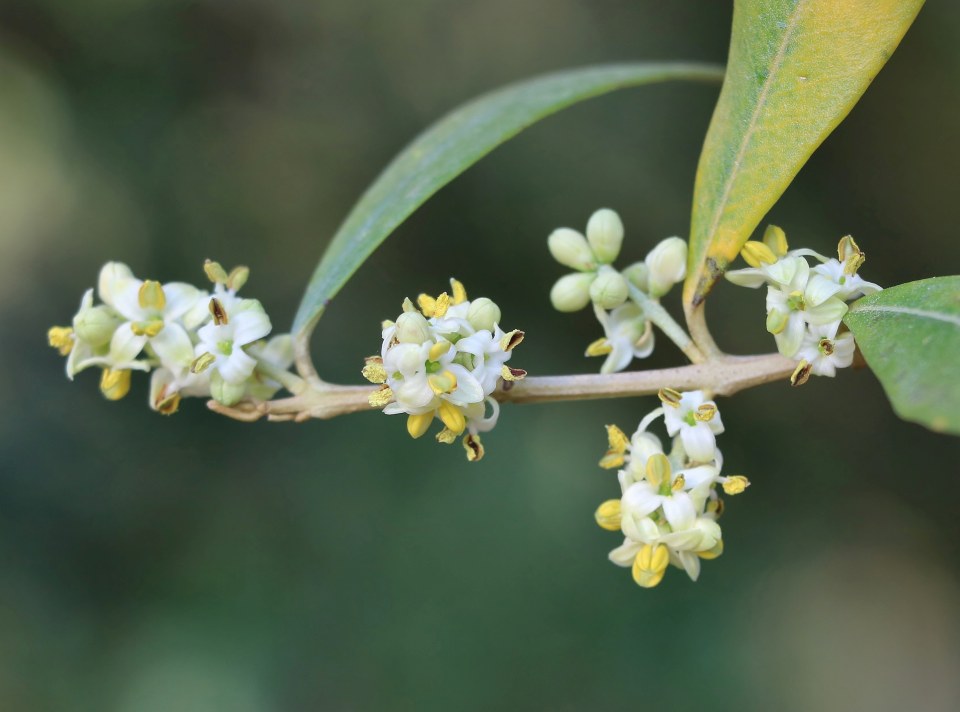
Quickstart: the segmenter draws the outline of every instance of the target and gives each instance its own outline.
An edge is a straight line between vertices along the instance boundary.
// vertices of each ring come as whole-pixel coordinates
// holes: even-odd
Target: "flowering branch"
[[[529,377],[517,382],[505,382],[492,396],[501,403],[540,403],[654,395],[664,387],[680,390],[699,390],[726,397],[745,389],[788,378],[797,366],[795,362],[777,353],[750,356],[723,356],[701,363],[676,368],[609,374],[593,374]],[[213,411],[244,422],[252,422],[265,417],[272,421],[304,421],[315,418],[328,419],[342,415],[376,409],[367,402],[370,395],[378,390],[375,386],[348,386],[325,383],[311,383],[310,387],[298,396],[261,403],[244,402],[230,408],[211,400],[207,405]]]

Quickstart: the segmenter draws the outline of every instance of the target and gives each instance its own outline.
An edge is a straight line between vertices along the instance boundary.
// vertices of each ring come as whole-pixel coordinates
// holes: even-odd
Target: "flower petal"
[[[242,349],[235,345],[231,354],[225,358],[217,360],[217,368],[226,383],[233,384],[237,384],[241,383],[250,377],[256,365],[256,360],[244,352]]]
[[[268,335],[272,328],[270,320],[265,312],[255,309],[241,311],[231,318],[231,324],[235,326],[233,337],[235,347],[252,343]]]
[[[698,422],[693,426],[685,425],[680,431],[681,441],[685,450],[691,459],[696,462],[708,462],[714,458],[716,446],[716,437],[707,423]]]

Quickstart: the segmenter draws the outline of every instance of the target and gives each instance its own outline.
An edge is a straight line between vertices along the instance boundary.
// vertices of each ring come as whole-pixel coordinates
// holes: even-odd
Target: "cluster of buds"
[[[203,267],[213,286],[211,293],[186,283],[166,283],[137,279],[127,265],[117,262],[107,263],[100,271],[97,292],[102,303],[94,304],[94,289],[87,290],[70,327],[52,327],[48,333],[48,342],[67,358],[66,371],[71,381],[78,372],[93,367],[101,369],[100,390],[108,400],[118,400],[129,393],[132,371],[151,372],[149,407],[165,415],[177,412],[182,396],[211,397],[225,405],[232,405],[243,399],[268,400],[282,385],[272,378],[288,370],[293,361],[291,336],[284,334],[264,342],[273,327],[259,300],[241,298],[236,294],[250,276],[247,267],[238,267],[228,273],[220,264],[208,260]]]
[[[669,564],[685,570],[692,580],[698,580],[701,560],[717,558],[723,551],[722,533],[717,521],[723,510],[723,502],[717,491],[718,486],[727,495],[740,494],[750,483],[743,475],[721,476],[722,456],[716,445],[716,436],[724,430],[716,404],[701,391],[683,392],[663,388],[659,394],[662,405],[645,417],[631,438],[615,425],[607,425],[609,448],[599,464],[606,469],[618,469],[621,498],[604,501],[596,511],[595,519],[603,529],[623,532],[624,543],[610,552],[609,559],[619,566],[631,567],[634,580],[640,586],[650,588],[659,584]],[[665,453],[659,438],[646,429],[661,416],[673,443],[669,454]]]
[[[642,261],[634,263],[620,272],[611,265],[619,256],[624,236],[624,226],[617,213],[609,209],[601,209],[592,214],[586,226],[586,235],[570,228],[559,228],[548,236],[548,248],[557,262],[576,271],[560,278],[553,286],[550,296],[553,307],[562,312],[576,312],[592,304],[597,318],[604,330],[605,336],[588,345],[586,356],[606,356],[600,373],[610,373],[624,370],[634,358],[645,358],[652,353],[654,346],[653,326],[637,298],[638,292],[643,301],[657,301],[686,276],[687,243],[679,237],[670,237],[657,244]]]
[[[855,347],[852,334],[841,330],[842,320],[848,309],[847,302],[881,290],[880,286],[862,279],[857,273],[866,257],[851,236],[845,236],[838,243],[838,259],[830,259],[810,249],[789,250],[785,234],[779,227],[771,225],[766,230],[762,241],[748,241],[740,253],[750,268],[728,272],[725,277],[735,284],[753,288],[768,285],[766,329],[774,336],[780,353],[799,362],[790,382],[800,386],[813,375],[834,377],[837,368],[847,367],[852,363]],[[806,257],[813,257],[819,264],[811,268]]]
[[[506,332],[499,326],[501,315],[499,307],[488,298],[468,300],[465,288],[456,279],[450,279],[451,290],[434,297],[421,293],[415,306],[408,298],[403,301],[403,313],[394,321],[383,322],[381,355],[367,358],[362,373],[367,380],[381,386],[369,398],[370,404],[388,414],[407,414],[407,431],[414,439],[424,435],[436,417],[445,427],[435,436],[438,442],[452,444],[461,434],[468,461],[476,461],[483,457],[484,451],[479,434],[491,430],[499,418],[499,405],[492,395],[501,380],[510,383],[524,378],[527,372],[506,365],[515,347],[523,341],[524,333],[518,330]]]

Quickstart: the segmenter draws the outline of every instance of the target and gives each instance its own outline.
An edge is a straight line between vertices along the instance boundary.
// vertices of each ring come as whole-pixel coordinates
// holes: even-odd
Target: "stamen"
[[[795,387],[802,386],[809,380],[812,370],[812,365],[806,359],[802,359],[797,366],[790,378],[790,384]]]
[[[701,422],[710,422],[715,416],[717,412],[717,408],[715,404],[711,403],[705,403],[700,405],[694,413],[695,420]]]
[[[525,332],[515,329],[504,335],[501,339],[499,344],[501,349],[505,352],[510,352],[522,343],[525,335]]]
[[[465,417],[460,409],[447,401],[442,401],[438,409],[438,413],[441,420],[448,429],[458,434],[462,433],[466,426]]]
[[[734,495],[742,493],[750,484],[749,480],[745,476],[739,475],[728,476],[723,482],[722,486],[725,493],[729,495]]]
[[[441,341],[434,344],[429,350],[428,359],[431,361],[438,361],[440,357],[449,351],[451,347],[451,343],[448,341]]]
[[[387,378],[387,374],[384,367],[382,357],[378,356],[370,356],[365,359],[365,364],[361,372],[364,378],[370,382],[376,384],[382,384],[386,382]]]
[[[603,337],[589,344],[585,352],[585,356],[590,357],[604,356],[610,354],[612,351],[612,344],[605,338]]]
[[[478,461],[483,458],[485,454],[485,450],[483,446],[479,435],[469,434],[463,438],[463,446],[465,450],[468,461],[473,462]]]
[[[122,370],[108,369],[103,369],[101,378],[100,387],[102,393],[106,399],[115,401],[121,399],[128,394],[130,388],[131,378],[131,371],[127,369]]]
[[[216,298],[212,298],[209,303],[209,310],[213,318],[215,325],[219,326],[228,324],[229,320],[227,312],[224,306],[220,300]]]
[[[521,380],[526,377],[527,373],[524,369],[510,367],[504,364],[501,368],[501,376],[505,382],[513,382]]]
[[[206,352],[194,360],[191,366],[190,371],[195,374],[201,373],[208,369],[216,360],[216,356],[208,352]]]
[[[382,408],[394,400],[394,394],[391,388],[384,383],[380,388],[373,392],[368,397],[368,402],[371,407],[376,408]],[[408,421],[408,429],[409,427],[409,419]]]
[[[206,258],[203,268],[206,275],[211,282],[215,284],[224,284],[227,282],[228,276],[226,272],[220,263]]]
[[[777,257],[771,249],[771,248],[762,242],[756,241],[747,241],[741,250],[740,254],[750,267],[757,268],[764,264],[772,264],[777,261]]]
[[[51,347],[56,348],[61,356],[68,356],[74,347],[74,333],[72,328],[68,327],[59,327],[55,326],[48,329],[48,343]]]
[[[457,434],[447,428],[445,428],[435,436],[437,441],[444,444],[451,444],[457,439]]]
[[[434,412],[415,415],[409,415],[407,421],[407,428],[408,432],[412,438],[416,439],[422,436],[428,429],[433,419]]]
[[[669,554],[665,545],[659,544],[654,547],[647,543],[636,556],[632,569],[632,574],[636,583],[645,588],[653,588],[661,582],[669,562]]]
[[[669,483],[671,479],[671,466],[666,456],[661,453],[656,453],[648,458],[646,465],[646,479],[655,487],[659,487],[665,483]]]
[[[595,520],[600,527],[608,531],[619,531],[621,527],[622,513],[620,499],[610,499],[602,503],[595,512]]]
[[[670,388],[661,388],[658,392],[658,397],[663,404],[671,407],[678,408],[682,398],[682,394],[677,390]]]
[[[435,316],[436,308],[436,300],[432,297],[422,292],[417,298],[417,303],[423,315],[428,318]]]
[[[450,304],[450,297],[445,291],[436,298],[433,317],[442,318],[446,314]]]
[[[161,311],[165,308],[166,302],[165,294],[159,282],[150,280],[146,280],[141,286],[138,293],[138,301],[141,308],[150,310]]]
[[[467,293],[463,284],[454,278],[450,279],[452,295],[452,304],[457,305],[467,301]]]

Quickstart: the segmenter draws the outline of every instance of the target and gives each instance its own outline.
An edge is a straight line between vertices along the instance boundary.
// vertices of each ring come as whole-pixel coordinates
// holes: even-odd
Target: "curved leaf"
[[[329,301],[387,236],[432,195],[489,152],[537,121],[573,104],[617,89],[670,80],[719,81],[723,78],[723,69],[712,65],[685,63],[637,63],[600,66],[551,74],[508,86],[478,98],[447,115],[412,142],[384,171],[360,199],[337,232],[309,282],[294,323],[293,332],[302,339],[309,333]]]
[[[846,116],[891,55],[923,4],[923,0],[736,0],[727,75],[706,139],[697,169],[684,300],[689,305],[699,305],[765,215],[818,146]]]
[[[900,285],[861,299],[852,305],[844,319],[866,360],[879,379],[899,416],[922,424],[936,431],[960,435],[960,276],[932,278]]]

